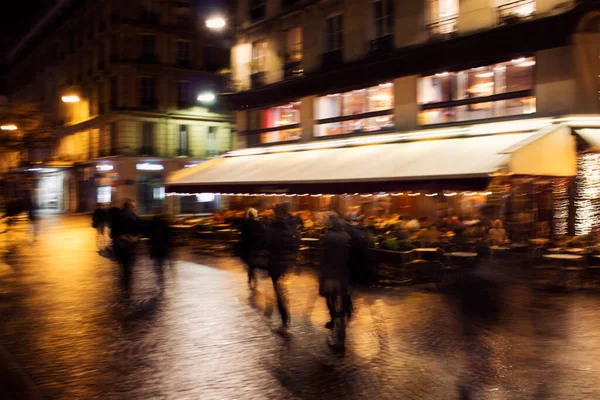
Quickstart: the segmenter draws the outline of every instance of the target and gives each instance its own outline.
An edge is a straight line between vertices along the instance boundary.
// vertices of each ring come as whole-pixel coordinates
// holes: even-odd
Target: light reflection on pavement
[[[440,293],[429,287],[361,290],[355,293],[356,316],[348,328],[347,352],[343,355],[333,354],[324,343],[329,332],[323,326],[328,317],[323,299],[317,296],[317,281],[310,271],[290,275],[288,282],[292,309],[292,334],[286,338],[271,333],[279,321],[269,281],[264,276],[256,294],[250,295],[242,267],[235,259],[194,256],[183,251],[174,269],[168,271],[165,292],[160,295],[149,259],[142,258],[137,266],[133,301],[127,302],[118,294],[115,264],[97,254],[95,233],[87,216],[52,216],[42,219],[38,239],[30,244],[27,227],[21,225],[8,244],[5,236],[0,236],[0,251],[4,256],[0,266],[0,344],[48,399],[332,399],[336,398],[363,399],[461,398],[482,399],[600,398],[600,297],[595,292],[559,293],[535,291],[523,282],[498,273],[489,279],[475,279],[454,292]]]

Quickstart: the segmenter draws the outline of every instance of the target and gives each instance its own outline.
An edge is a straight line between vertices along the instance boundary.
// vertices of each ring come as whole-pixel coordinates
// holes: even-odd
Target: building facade
[[[38,200],[41,207],[72,211],[90,210],[99,202],[119,201],[124,198],[137,199],[141,213],[149,212],[164,199],[163,181],[168,173],[216,156],[230,149],[233,143],[233,123],[218,101],[201,103],[196,99],[200,93],[219,93],[221,81],[215,72],[228,66],[228,52],[204,29],[200,11],[188,0],[173,2],[146,0],[142,1],[73,0],[59,2],[8,54],[9,69],[6,79],[11,101],[39,103],[54,131],[54,145],[44,153],[23,157],[21,171],[38,175]]]
[[[247,196],[322,196],[342,202],[347,195],[390,196],[388,203],[434,216],[439,206],[461,194],[465,201],[450,208],[466,207],[491,210],[488,216],[495,218],[510,208],[514,227],[528,220],[534,235],[544,234],[550,225],[555,233],[585,234],[600,228],[600,192],[589,170],[600,171],[594,151],[594,142],[600,143],[600,78],[600,8],[595,1],[531,0],[449,0],[349,0],[238,0],[235,15],[237,31],[231,54],[232,91],[228,96],[234,110],[237,133],[236,150],[210,169],[199,167],[190,174],[177,174],[167,190],[175,194],[212,191],[237,199]],[[252,170],[241,178],[227,172],[243,165]],[[421,196],[428,209],[412,205]]]

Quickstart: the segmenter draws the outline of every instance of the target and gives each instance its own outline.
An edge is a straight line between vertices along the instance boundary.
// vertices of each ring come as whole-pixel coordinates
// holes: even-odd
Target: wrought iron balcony
[[[432,23],[426,26],[430,40],[444,40],[449,39],[455,36],[457,32],[457,16],[453,16],[451,17],[442,19]]]
[[[384,55],[388,54],[392,51],[394,46],[393,43],[393,35],[385,35],[369,41],[369,53],[371,56]]]
[[[508,3],[507,3],[497,7],[497,17],[499,25],[512,24],[524,21],[533,18],[535,11],[535,7],[536,5],[535,0],[520,0]]]
[[[322,58],[322,69],[330,69],[335,68],[343,64],[343,50],[342,48],[330,51],[323,53]]]
[[[260,72],[256,72],[250,75],[251,86],[251,90],[265,85],[265,72],[261,71]]]
[[[289,62],[284,65],[284,79],[288,79],[301,76],[303,73],[302,61],[294,61],[293,62]]]

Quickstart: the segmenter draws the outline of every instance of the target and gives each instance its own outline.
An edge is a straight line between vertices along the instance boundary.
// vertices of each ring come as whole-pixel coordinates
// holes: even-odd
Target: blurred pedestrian
[[[349,256],[351,237],[344,229],[343,222],[336,214],[330,214],[327,223],[327,231],[321,240],[321,252],[320,267],[321,273],[319,291],[320,295],[325,297],[331,320],[326,324],[327,328],[334,329],[334,333],[329,339],[329,343],[332,347],[343,348],[345,343],[345,330],[346,320],[352,312],[349,290],[350,279]]]
[[[246,264],[248,272],[248,284],[251,289],[255,289],[257,285],[257,281],[256,270],[261,263],[262,259],[265,242],[265,229],[263,225],[258,219],[258,214],[257,210],[253,208],[249,208],[246,213],[246,217],[241,226],[241,239],[239,251],[241,260]]]
[[[279,204],[275,207],[275,218],[270,227],[267,238],[268,268],[273,284],[276,296],[278,308],[281,318],[282,324],[278,331],[280,333],[286,333],[290,326],[290,316],[289,312],[287,291],[285,287],[284,280],[285,275],[292,267],[295,261],[295,255],[297,251],[297,244],[294,226],[288,222],[288,213],[289,207],[285,203]]]
[[[148,235],[150,242],[150,256],[153,261],[159,285],[162,290],[164,287],[164,273],[165,263],[171,260],[172,255],[173,237],[173,231],[168,221],[168,216],[165,208],[160,208],[155,214],[149,225]]]
[[[126,294],[129,295],[131,290],[132,282],[133,267],[135,263],[135,251],[137,243],[140,237],[140,227],[137,215],[135,214],[136,208],[135,202],[129,199],[124,201],[123,208],[118,216],[114,215],[112,223],[112,229],[111,233],[113,237],[115,254],[121,266],[122,280],[122,284]]]
[[[36,201],[35,201],[33,192],[29,191],[26,195],[25,200],[25,208],[27,212],[30,224],[31,238],[31,242],[35,241],[37,237],[38,227],[38,213]]]
[[[107,210],[99,203],[92,215],[92,226],[96,229],[97,233],[96,240],[98,251],[105,247],[105,231],[108,224],[108,217]]]

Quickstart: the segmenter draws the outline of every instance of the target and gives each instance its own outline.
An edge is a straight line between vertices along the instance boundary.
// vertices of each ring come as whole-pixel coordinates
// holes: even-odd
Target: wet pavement
[[[328,316],[323,299],[317,296],[317,280],[310,271],[290,275],[287,282],[292,306],[292,333],[285,338],[272,332],[279,322],[270,283],[264,275],[254,296],[248,290],[244,270],[236,259],[194,256],[184,251],[166,277],[165,291],[158,290],[150,259],[140,258],[136,269],[134,295],[128,302],[117,289],[117,265],[97,254],[96,236],[87,216],[50,216],[41,220],[37,239],[31,242],[29,229],[23,222],[10,237],[0,233],[0,382],[0,398],[93,399],[495,399],[600,399],[600,293],[592,290],[566,293],[533,290],[526,279],[516,279],[499,265],[491,269],[483,268],[461,285],[443,293],[428,286],[354,291],[356,314],[348,329],[347,349],[344,354],[335,354],[326,346]]]

